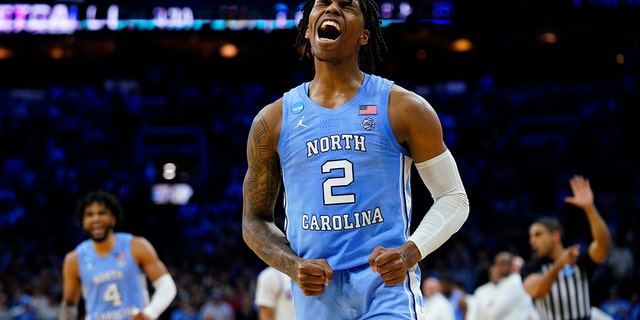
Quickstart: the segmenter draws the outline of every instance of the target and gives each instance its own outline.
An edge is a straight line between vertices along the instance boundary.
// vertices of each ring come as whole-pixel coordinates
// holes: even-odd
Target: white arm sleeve
[[[430,192],[434,202],[409,240],[415,243],[421,254],[422,259],[439,247],[455,233],[459,230],[468,217],[469,211],[469,202],[454,159],[450,151],[446,150],[445,152],[431,159],[415,164],[421,178]]]
[[[166,273],[158,278],[153,283],[155,290],[149,303],[142,311],[145,315],[151,319],[157,319],[169,306],[175,297],[177,292],[176,286],[170,274]]]

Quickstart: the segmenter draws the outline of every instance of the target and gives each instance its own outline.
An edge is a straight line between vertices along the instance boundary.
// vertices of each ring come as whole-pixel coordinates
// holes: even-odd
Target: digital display
[[[118,30],[260,30],[268,32],[278,29],[294,29],[301,17],[302,2],[295,4],[280,2],[273,4],[252,5],[222,4],[214,6],[210,5],[152,5],[141,3],[102,3],[98,4],[70,2],[70,3],[59,2],[54,4],[44,3],[0,3],[0,33],[69,34],[79,31]],[[406,20],[414,11],[409,1],[383,1],[380,5],[380,14],[383,19],[383,27]],[[447,24],[453,13],[453,1],[433,1],[429,18]]]
[[[629,7],[636,7],[640,6],[640,0],[625,0],[621,1],[603,0],[572,0],[572,5],[577,8],[584,7],[594,7],[609,8],[613,8],[622,7],[620,8]]]
[[[151,195],[151,199],[154,204],[162,205],[167,204],[179,205],[183,205],[187,204],[193,195],[194,191],[191,185],[184,183],[168,184],[170,183],[157,183],[152,186]]]

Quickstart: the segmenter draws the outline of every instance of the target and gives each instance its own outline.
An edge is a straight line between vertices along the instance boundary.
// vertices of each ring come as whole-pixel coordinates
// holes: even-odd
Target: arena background
[[[121,197],[125,210],[124,230],[149,238],[176,279],[180,294],[163,319],[177,308],[200,308],[213,289],[221,289],[237,311],[237,319],[254,319],[252,296],[257,272],[265,266],[245,245],[241,237],[241,185],[246,168],[245,147],[248,129],[255,112],[290,88],[311,78],[311,64],[300,60],[293,46],[299,1],[199,1],[195,0],[131,1],[48,1],[0,2],[0,292],[0,308],[19,316],[40,308],[44,320],[60,301],[62,257],[84,238],[72,215],[78,194],[93,188],[104,188]],[[566,226],[565,244],[590,242],[589,229],[583,214],[563,203],[570,175],[581,174],[590,179],[598,207],[611,230],[617,252],[630,252],[635,261],[610,259],[594,274],[592,296],[595,306],[606,300],[612,287],[625,299],[637,299],[640,282],[639,259],[640,155],[638,112],[640,104],[640,0],[398,1],[380,1],[389,53],[375,71],[424,96],[440,115],[447,144],[456,157],[472,206],[468,221],[454,237],[420,264],[424,275],[452,275],[468,293],[487,280],[486,271],[496,251],[509,250],[528,259],[531,254],[527,234],[529,223],[543,215],[557,216]],[[414,221],[420,219],[431,203],[429,194],[418,180],[414,187]]]

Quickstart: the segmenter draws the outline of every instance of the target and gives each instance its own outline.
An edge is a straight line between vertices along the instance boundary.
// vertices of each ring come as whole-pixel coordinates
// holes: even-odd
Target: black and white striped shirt
[[[587,252],[581,252],[576,264],[571,266],[566,266],[559,273],[548,294],[541,298],[534,301],[541,320],[575,320],[590,319],[591,313],[591,309],[589,285],[589,280],[597,265],[590,259]],[[553,261],[544,257],[543,259],[535,259],[527,263],[522,269],[522,279],[524,279],[529,275],[535,273],[542,275],[551,268]]]

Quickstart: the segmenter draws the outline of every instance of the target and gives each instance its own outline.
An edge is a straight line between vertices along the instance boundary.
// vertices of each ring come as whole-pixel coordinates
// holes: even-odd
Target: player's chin
[[[98,242],[104,241],[107,237],[108,233],[106,230],[97,230],[95,231],[91,231],[89,234],[92,240]]]

